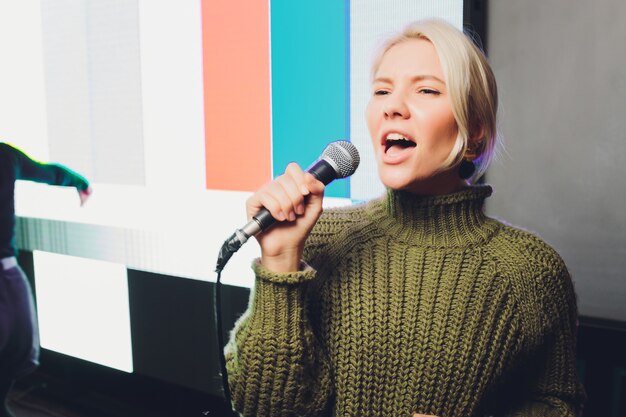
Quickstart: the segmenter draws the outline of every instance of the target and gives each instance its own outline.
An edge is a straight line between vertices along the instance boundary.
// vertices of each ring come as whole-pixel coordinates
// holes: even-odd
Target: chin
[[[409,190],[419,187],[420,179],[412,178],[408,178],[403,175],[398,175],[398,173],[391,173],[383,171],[379,172],[382,183],[388,188],[395,190]]]
[[[420,176],[413,173],[413,176],[404,175],[400,172],[390,172],[383,169],[378,173],[383,184],[388,188],[394,190],[400,190],[410,192],[416,194],[431,194],[435,195],[446,194],[460,189],[463,183],[456,174],[452,176],[449,172],[445,171],[443,173]]]

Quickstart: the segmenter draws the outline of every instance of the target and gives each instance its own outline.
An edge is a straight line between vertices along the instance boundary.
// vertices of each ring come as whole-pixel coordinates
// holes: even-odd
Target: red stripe
[[[202,14],[206,159],[206,189],[249,191],[255,190],[271,178],[271,130],[269,36],[269,1],[254,1],[242,3],[230,0],[202,0]]]

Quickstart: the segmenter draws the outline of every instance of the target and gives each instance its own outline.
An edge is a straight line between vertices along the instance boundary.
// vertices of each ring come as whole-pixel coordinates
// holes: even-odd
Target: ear
[[[481,125],[474,129],[471,133],[468,139],[466,155],[473,160],[480,156],[483,150],[484,143],[485,137],[485,131],[484,126]]]

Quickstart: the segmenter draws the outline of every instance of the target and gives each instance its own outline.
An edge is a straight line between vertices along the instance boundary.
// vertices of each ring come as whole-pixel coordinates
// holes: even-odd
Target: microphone
[[[306,172],[310,173],[317,179],[326,185],[338,178],[344,178],[353,174],[356,170],[360,162],[360,157],[357,149],[351,142],[345,141],[336,141],[328,144],[320,158],[309,167]],[[276,221],[267,209],[263,208],[257,213],[253,217],[248,223],[241,228],[236,230],[224,243],[220,251],[217,264],[216,271],[221,271],[232,255],[251,237],[271,227]]]

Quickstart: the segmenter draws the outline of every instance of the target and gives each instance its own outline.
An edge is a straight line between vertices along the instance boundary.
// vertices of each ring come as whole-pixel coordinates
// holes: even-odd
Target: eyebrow
[[[411,77],[411,82],[415,82],[425,80],[433,80],[445,85],[445,82],[439,78],[433,75],[418,75]],[[387,77],[378,77],[373,80],[373,82],[381,82],[392,83],[391,79]]]

